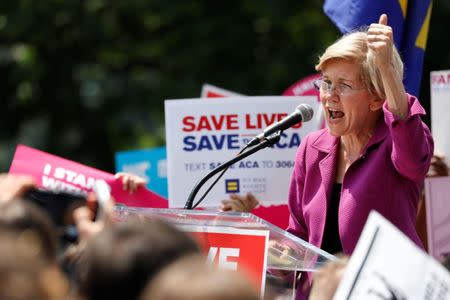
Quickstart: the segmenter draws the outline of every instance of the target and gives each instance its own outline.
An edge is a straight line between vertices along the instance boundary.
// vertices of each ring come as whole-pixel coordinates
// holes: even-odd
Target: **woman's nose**
[[[326,101],[331,101],[335,102],[339,101],[339,95],[337,94],[335,89],[334,88],[327,92],[325,92],[320,94],[321,99],[325,100]]]

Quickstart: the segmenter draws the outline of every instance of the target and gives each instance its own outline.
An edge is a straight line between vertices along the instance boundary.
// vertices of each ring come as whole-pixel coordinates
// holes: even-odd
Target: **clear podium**
[[[150,208],[141,208],[121,206],[116,206],[116,216],[118,221],[125,221],[130,218],[138,217],[141,218],[152,217],[157,217],[175,225],[182,230],[193,226],[210,227],[222,227],[240,229],[263,230],[269,232],[269,240],[267,258],[267,269],[271,274],[268,278],[273,280],[275,274],[283,273],[284,274],[289,271],[313,272],[330,260],[337,260],[336,257],[305,241],[285,231],[250,213],[223,212],[203,210],[170,209]],[[287,286],[287,289],[295,288],[295,286]],[[287,252],[281,249],[290,249]]]

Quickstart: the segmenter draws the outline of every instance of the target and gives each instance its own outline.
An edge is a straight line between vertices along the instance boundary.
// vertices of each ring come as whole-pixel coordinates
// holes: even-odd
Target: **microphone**
[[[289,115],[278,122],[274,123],[269,126],[261,133],[254,137],[251,141],[247,143],[247,147],[253,146],[258,144],[266,138],[266,137],[271,135],[276,132],[285,130],[300,122],[306,122],[312,119],[314,113],[312,108],[307,104],[301,104],[296,107],[295,111]]]

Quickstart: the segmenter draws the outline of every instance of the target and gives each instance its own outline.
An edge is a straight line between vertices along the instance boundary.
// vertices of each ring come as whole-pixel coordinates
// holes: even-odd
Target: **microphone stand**
[[[193,209],[193,204],[195,197],[202,186],[213,176],[223,170],[229,167],[233,164],[247,157],[260,150],[273,145],[279,141],[281,136],[282,131],[279,131],[267,137],[266,137],[258,144],[245,152],[239,154],[233,158],[226,162],[218,166],[212,170],[207,174],[195,185],[190,194],[185,204],[185,209]]]

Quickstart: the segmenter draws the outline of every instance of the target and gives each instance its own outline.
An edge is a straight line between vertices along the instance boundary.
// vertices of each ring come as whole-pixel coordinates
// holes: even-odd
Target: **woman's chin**
[[[328,124],[327,128],[330,135],[335,136],[333,137],[338,137],[342,136],[344,132],[343,131],[342,129],[338,128],[335,126]]]

